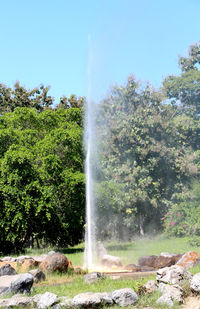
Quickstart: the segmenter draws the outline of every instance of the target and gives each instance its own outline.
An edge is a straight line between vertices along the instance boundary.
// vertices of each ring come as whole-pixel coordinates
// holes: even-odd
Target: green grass
[[[160,254],[161,252],[178,253],[183,253],[191,250],[193,251],[200,252],[200,247],[196,247],[190,244],[189,241],[190,237],[178,238],[168,238],[162,235],[152,238],[148,237],[134,240],[130,242],[105,242],[104,245],[106,247],[109,254],[118,256],[121,258],[123,265],[133,263],[137,264],[138,260],[141,256],[147,255]],[[25,254],[33,256],[47,253],[52,250],[59,251],[65,254],[74,266],[79,266],[83,265],[84,251],[84,243],[83,243],[76,246],[63,249],[57,248],[35,249],[27,249]]]
[[[83,276],[79,275],[72,275],[71,277],[65,278],[69,280],[67,283],[61,284],[45,285],[45,281],[43,285],[39,285],[35,287],[33,292],[34,294],[41,293],[45,293],[48,289],[48,291],[56,294],[59,296],[64,296],[73,297],[78,294],[80,293],[89,292],[110,292],[116,289],[120,289],[122,288],[129,287],[137,291],[138,287],[141,285],[145,284],[147,281],[155,278],[155,276],[151,276],[135,280],[131,279],[127,279],[113,280],[108,277],[104,279],[100,280],[96,283],[90,284],[85,283],[83,279]]]

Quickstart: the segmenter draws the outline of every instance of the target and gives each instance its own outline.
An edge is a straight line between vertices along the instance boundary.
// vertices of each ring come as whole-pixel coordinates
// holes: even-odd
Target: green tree
[[[179,132],[174,125],[174,118],[177,112],[177,107],[172,104],[165,102],[162,92],[156,91],[148,85],[141,89],[133,77],[129,77],[127,84],[123,87],[115,87],[109,96],[100,104],[97,116],[97,121],[99,128],[98,132],[101,142],[99,149],[101,161],[101,176],[100,185],[104,186],[103,182],[113,182],[117,185],[120,185],[125,195],[121,206],[122,221],[120,216],[117,224],[121,226],[121,229],[126,226],[132,235],[135,230],[141,234],[148,230],[148,227],[157,229],[161,228],[161,216],[171,207],[173,194],[181,191],[184,185],[190,179],[191,175],[196,173],[196,167],[194,163],[194,157],[190,148],[184,148],[183,139],[180,139]],[[107,214],[112,207],[108,202],[107,207]],[[111,218],[113,225],[115,223],[113,212]],[[100,216],[106,213],[101,212]],[[110,195],[113,196],[112,191]]]
[[[35,109],[18,107],[12,112],[5,113],[0,118],[0,206],[0,246],[3,253],[10,251],[19,251],[26,246],[28,241],[35,238],[38,242],[41,240],[58,245],[71,245],[80,241],[83,235],[84,215],[84,200],[85,194],[84,183],[82,141],[82,110],[79,108],[75,108],[52,110],[46,110],[40,113]]]
[[[16,82],[14,86],[14,90],[2,84],[0,84],[0,114],[2,114],[6,112],[15,111],[13,110],[17,107],[26,107],[35,108],[39,111],[41,111],[45,109],[50,107],[53,103],[54,99],[50,96],[48,95],[49,87],[45,87],[42,85],[31,90],[26,89],[17,82]]]

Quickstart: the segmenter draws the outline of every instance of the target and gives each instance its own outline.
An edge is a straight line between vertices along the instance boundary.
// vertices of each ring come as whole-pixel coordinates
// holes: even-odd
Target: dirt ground
[[[182,307],[182,309],[200,309],[200,296],[191,296],[187,298],[186,298],[185,302]]]

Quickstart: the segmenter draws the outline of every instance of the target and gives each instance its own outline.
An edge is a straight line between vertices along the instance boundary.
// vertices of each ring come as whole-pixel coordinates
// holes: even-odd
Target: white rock
[[[104,305],[111,305],[113,302],[110,294],[105,292],[106,293],[96,293],[88,292],[86,293],[81,293],[75,296],[72,301],[72,306],[75,307],[93,308],[98,307]]]
[[[190,287],[193,292],[195,292],[200,293],[200,273],[196,273],[198,274],[195,274],[191,280]]]
[[[192,276],[190,272],[189,272],[185,269],[183,267],[174,265],[174,266],[162,268],[157,271],[157,276],[156,278],[158,282],[168,283],[173,284],[177,284],[181,283],[184,279],[191,280]]]
[[[170,296],[169,296],[166,294],[162,295],[156,302],[156,303],[161,304],[165,304],[171,307],[173,307],[173,301]]]
[[[170,285],[162,283],[159,284],[159,289],[161,293],[165,296],[172,299],[174,302],[174,300],[180,303],[184,302],[183,301],[183,292],[182,288],[178,285]]]
[[[39,299],[38,303],[37,304],[37,308],[40,309],[44,309],[49,307],[59,302],[59,299],[57,295],[49,292],[47,292],[43,294],[42,295]]]
[[[112,292],[112,298],[114,302],[122,307],[126,306],[133,305],[137,302],[138,298],[138,295],[130,288],[126,288],[122,289],[116,290]]]

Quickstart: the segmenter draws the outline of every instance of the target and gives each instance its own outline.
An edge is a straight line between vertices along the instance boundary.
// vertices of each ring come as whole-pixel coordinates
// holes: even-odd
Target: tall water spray
[[[85,169],[86,177],[86,223],[85,242],[85,246],[84,267],[89,270],[93,268],[94,264],[95,240],[95,213],[94,208],[95,210],[94,197],[94,184],[93,179],[92,164],[94,144],[95,129],[94,122],[94,104],[92,100],[91,73],[92,63],[92,59],[91,42],[90,36],[88,36],[89,53],[88,62],[88,94],[86,111],[85,120],[85,132],[84,139],[85,137],[86,155]]]

